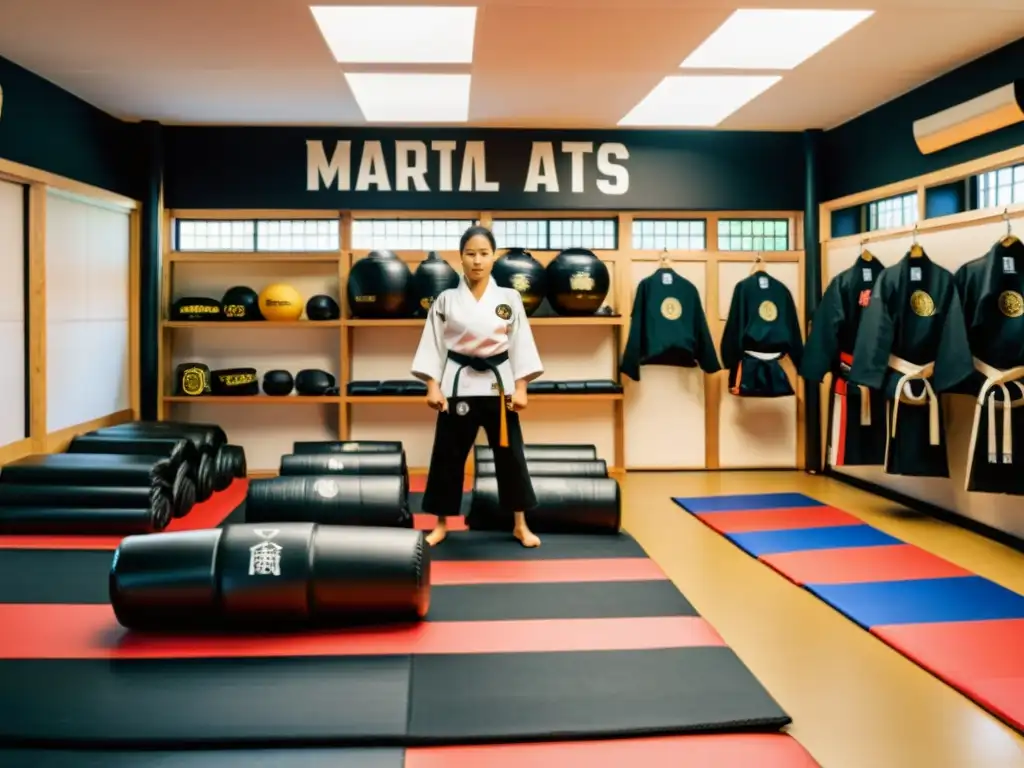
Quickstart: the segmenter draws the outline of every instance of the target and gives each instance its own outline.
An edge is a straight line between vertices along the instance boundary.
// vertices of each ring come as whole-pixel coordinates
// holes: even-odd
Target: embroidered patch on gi
[[[915,290],[910,297],[910,307],[915,314],[921,317],[928,317],[933,315],[935,311],[935,306],[932,297],[926,292],[922,290]]]
[[[675,320],[680,318],[682,313],[682,306],[679,300],[673,297],[668,297],[661,302],[660,311],[664,319]]]
[[[461,416],[465,416],[469,412],[470,408],[469,404],[464,401],[460,401],[456,406],[455,410],[457,415]]]
[[[1019,292],[1010,290],[1002,292],[998,298],[998,306],[1002,314],[1009,318],[1016,318],[1024,315],[1024,299]]]
[[[500,319],[505,320],[509,320],[512,315],[512,309],[510,305],[506,304],[499,304],[495,310],[496,314]]]
[[[758,312],[761,319],[767,322],[771,322],[777,319],[778,315],[778,310],[776,305],[770,300],[766,300],[760,303]]]

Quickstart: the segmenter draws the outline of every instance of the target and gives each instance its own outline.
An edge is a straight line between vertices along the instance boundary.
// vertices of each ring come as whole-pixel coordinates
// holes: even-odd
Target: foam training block
[[[900,544],[825,550],[816,550],[782,553],[762,556],[760,560],[796,584],[803,586],[810,583],[824,585],[972,576],[970,572],[952,563],[912,545]]]
[[[694,515],[711,528],[723,534],[828,527],[863,524],[861,520],[848,513],[829,506],[816,506],[812,507],[786,508],[761,510],[701,513]]]
[[[737,545],[755,557],[786,552],[813,550],[828,550],[852,547],[881,546],[902,543],[896,539],[870,526],[862,524],[817,528],[730,534],[726,536]]]
[[[674,497],[674,502],[693,514],[701,513],[746,510],[756,510],[823,506],[821,502],[800,493],[747,494],[695,497]]]
[[[806,588],[861,626],[868,629],[882,625],[914,624],[934,622],[961,622],[997,619],[1024,619],[1024,597],[986,579],[976,576],[964,577],[833,585],[807,584]]]

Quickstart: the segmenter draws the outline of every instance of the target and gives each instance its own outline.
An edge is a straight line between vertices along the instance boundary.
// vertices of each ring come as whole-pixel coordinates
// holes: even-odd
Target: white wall
[[[51,191],[47,198],[46,231],[46,270],[47,430],[52,432],[130,408],[129,308],[130,304],[130,219],[128,213],[94,205]]]
[[[212,370],[234,367],[255,367],[261,384],[264,372],[281,368],[295,374],[304,367],[325,370],[339,379],[341,330],[335,327],[272,329],[257,323],[243,329],[241,323],[225,327],[178,328],[171,331],[173,365],[165,394],[175,394],[174,367],[183,362],[203,362]],[[282,454],[289,453],[295,440],[337,440],[338,405],[322,405],[294,400],[271,403],[269,398],[253,405],[221,402],[174,404],[166,415],[168,419],[220,424],[231,442],[245,448],[249,471],[277,470]],[[242,284],[258,292],[267,285],[279,282],[292,285],[306,301],[315,294],[326,294],[338,299],[338,269],[336,263],[264,264],[250,262],[242,255],[238,264],[210,263],[175,263],[171,299],[204,296],[220,300],[227,289]]]
[[[968,446],[973,418],[974,398],[966,395],[943,395],[943,404],[950,471],[950,478],[922,478],[888,475],[879,467],[838,467],[834,471],[868,481],[905,495],[959,514],[1020,537],[1024,537],[1024,517],[1021,513],[1023,499],[1013,496],[968,492],[964,490]],[[973,225],[937,232],[924,232],[918,235],[918,241],[933,262],[954,272],[961,264],[986,254],[992,244],[1005,235],[1006,225],[1000,222]],[[899,262],[911,244],[912,240],[909,236],[872,243],[868,247],[886,268]],[[850,266],[858,258],[860,246],[854,243],[840,247],[829,247],[825,266],[828,279]]]
[[[26,280],[25,266],[24,189],[22,185],[0,181],[0,361],[4,361],[0,368],[0,447],[26,438],[26,378],[25,374],[26,352],[25,338],[26,310],[24,295]]]

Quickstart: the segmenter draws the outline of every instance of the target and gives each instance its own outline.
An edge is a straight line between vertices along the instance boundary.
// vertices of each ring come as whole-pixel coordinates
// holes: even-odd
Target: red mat
[[[970,576],[972,573],[931,553],[908,544],[823,550],[809,550],[761,556],[759,559],[796,584],[844,584]]]
[[[701,513],[693,515],[712,528],[722,534],[842,526],[863,524],[861,520],[841,510],[827,506]]]
[[[585,742],[528,743],[408,749],[403,768],[627,768],[780,768],[819,768],[819,764],[791,737],[781,734],[716,734],[711,735],[591,741]]]
[[[1024,619],[997,620],[886,626],[873,628],[871,632],[898,651],[963,693],[1019,730],[1024,730],[1024,650]]]

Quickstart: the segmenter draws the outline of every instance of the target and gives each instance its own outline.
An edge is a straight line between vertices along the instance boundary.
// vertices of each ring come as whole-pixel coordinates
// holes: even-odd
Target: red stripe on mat
[[[437,522],[437,517],[433,515],[421,513],[414,514],[414,527],[416,530],[429,531],[433,529]],[[466,519],[460,515],[446,518],[447,524],[448,531],[462,531],[467,530]]]
[[[763,556],[759,559],[798,585],[813,584],[844,584],[971,576],[971,572],[910,544],[783,553]]]
[[[612,582],[666,580],[667,576],[652,559],[645,558],[611,558],[519,561],[436,561],[431,564],[431,584],[436,585],[523,583],[586,582]]]
[[[67,659],[203,658],[309,656],[566,652],[725,646],[716,630],[701,617],[667,617],[467,622],[431,622],[383,628],[305,632],[283,635],[166,635],[129,633],[118,625],[109,605],[5,604],[0,606],[0,626],[19,628],[16,632],[0,633],[0,659],[62,658]]]
[[[818,764],[803,747],[790,736],[782,734],[716,734],[712,735],[680,736],[639,739],[618,739],[580,742],[520,743],[494,745],[415,748],[406,749],[404,768],[570,768],[621,768],[626,765],[641,768],[679,768],[686,766],[705,768],[744,768],[751,765],[760,768],[820,768]]]
[[[893,648],[1019,730],[1024,729],[1024,652],[1024,619],[1006,619],[963,622],[949,622],[875,627],[870,631]]]
[[[864,522],[844,511],[828,506],[724,512],[702,513],[694,515],[710,527],[721,533],[737,533],[857,525]]]
[[[185,517],[172,520],[165,531],[178,531],[214,528],[221,524],[245,499],[248,486],[247,479],[235,479],[228,488],[215,494],[205,501],[196,505]],[[0,549],[71,549],[94,550],[115,550],[125,536],[55,535],[2,535],[0,539]]]

